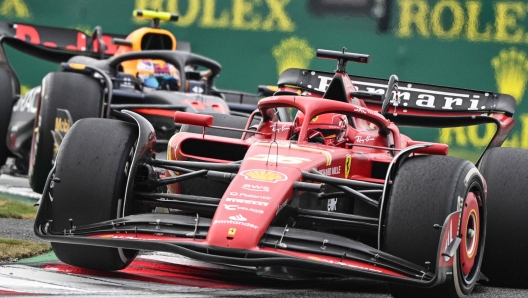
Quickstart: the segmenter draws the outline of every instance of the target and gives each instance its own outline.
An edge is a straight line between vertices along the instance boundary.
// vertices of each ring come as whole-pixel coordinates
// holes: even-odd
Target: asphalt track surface
[[[159,297],[323,297],[391,297],[386,283],[357,279],[327,279],[296,281],[273,280],[260,278],[249,268],[237,268],[210,264],[196,261],[174,254],[154,252],[142,252],[127,269],[117,272],[104,272],[92,270],[86,270],[70,266],[58,261],[52,253],[35,258],[9,263],[0,263],[0,297],[46,296],[61,297],[143,297],[155,295]],[[25,179],[1,175],[0,180],[0,195],[28,202],[35,201],[38,196],[30,193]],[[0,220],[0,237],[6,237],[33,240],[31,221],[17,220]],[[471,297],[528,297],[528,290],[497,288],[477,285]]]

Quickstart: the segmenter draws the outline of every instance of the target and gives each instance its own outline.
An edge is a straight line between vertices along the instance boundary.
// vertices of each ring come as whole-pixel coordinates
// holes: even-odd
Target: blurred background
[[[330,71],[335,69],[335,61],[317,59],[314,52],[319,49],[341,50],[344,46],[351,52],[371,54],[371,64],[348,64],[349,74],[385,78],[396,73],[400,80],[461,88],[507,93],[516,98],[518,105],[515,116],[517,125],[504,146],[528,148],[528,103],[523,103],[528,76],[528,26],[527,22],[528,6],[525,1],[453,0],[190,0],[0,0],[0,20],[76,29],[90,34],[95,26],[101,26],[103,33],[126,34],[142,26],[150,26],[150,21],[137,19],[132,16],[133,9],[146,9],[172,12],[180,15],[179,22],[162,22],[161,27],[172,32],[178,40],[190,42],[192,52],[215,59],[222,64],[223,70],[216,82],[218,88],[256,93],[258,84],[274,85],[281,71],[293,67]],[[495,131],[494,125],[429,130],[412,128],[401,129],[415,139],[448,143],[452,154],[476,160]],[[48,72],[59,70],[58,66],[20,53],[6,47],[6,53],[25,90],[37,86]]]

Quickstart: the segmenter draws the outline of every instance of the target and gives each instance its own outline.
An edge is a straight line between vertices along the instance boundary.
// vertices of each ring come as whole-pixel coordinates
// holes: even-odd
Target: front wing
[[[72,228],[59,233],[51,233],[53,222],[48,220],[52,202],[46,189],[44,193],[34,227],[35,234],[46,241],[86,245],[114,247],[141,250],[152,250],[174,253],[205,262],[238,266],[248,266],[262,269],[284,267],[317,274],[321,276],[352,276],[420,287],[433,287],[452,277],[453,265],[453,257],[461,240],[455,236],[461,212],[454,212],[447,217],[444,223],[438,247],[437,264],[437,272],[428,272],[428,268],[421,267],[353,240],[334,235],[286,227],[269,227],[257,246],[249,250],[243,250],[209,245],[205,240],[211,223],[211,219],[170,214],[145,214],[128,216],[114,220],[77,227],[72,222]],[[274,276],[272,269],[266,277],[285,278],[280,275]]]

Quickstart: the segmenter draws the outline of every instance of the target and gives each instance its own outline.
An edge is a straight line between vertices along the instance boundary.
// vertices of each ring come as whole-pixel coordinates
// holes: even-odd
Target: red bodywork
[[[228,164],[235,160],[223,160],[210,156],[197,156],[190,152],[186,152],[186,143],[195,140],[203,141],[202,146],[219,142],[224,146],[243,147],[247,148],[240,170],[229,185],[212,220],[204,245],[245,250],[260,250],[258,243],[281,208],[292,198],[298,195],[293,187],[295,181],[303,181],[302,172],[310,172],[313,168],[328,176],[383,184],[386,177],[372,177],[372,162],[389,164],[400,150],[413,145],[422,144],[401,134],[395,124],[385,118],[375,110],[368,107],[364,102],[349,96],[349,103],[315,97],[299,96],[273,96],[262,99],[259,103],[259,110],[264,117],[257,129],[258,134],[241,140],[189,133],[177,133],[169,142],[168,160],[194,160]],[[303,121],[297,141],[290,141],[295,128],[292,122],[276,122],[271,111],[280,107],[294,108],[304,113],[306,119],[312,119],[323,113],[337,113],[350,116],[354,124],[348,126],[344,144],[339,147],[313,143],[309,141],[309,130],[314,121]],[[195,115],[178,112],[174,120],[191,125],[210,126],[212,119],[198,119]],[[435,143],[428,147],[419,149],[415,153],[421,153],[447,155],[448,145]],[[339,259],[284,251],[284,253],[333,264],[339,264]],[[356,90],[346,74],[340,74],[345,82],[347,93]],[[179,193],[179,183],[168,185],[170,193]],[[373,270],[369,264],[347,264],[347,266],[359,266],[366,270]],[[379,272],[396,276],[402,275],[390,270],[382,270],[378,267]],[[174,176],[180,173],[167,170],[166,176]]]

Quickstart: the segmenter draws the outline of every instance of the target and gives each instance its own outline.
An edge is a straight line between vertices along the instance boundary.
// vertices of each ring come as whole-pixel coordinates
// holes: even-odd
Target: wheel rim
[[[462,237],[462,241],[459,252],[460,256],[460,262],[461,270],[464,276],[467,277],[471,274],[472,270],[475,266],[479,248],[480,228],[480,217],[479,206],[477,198],[473,192],[469,192],[466,197],[462,217],[462,225],[461,229]]]

